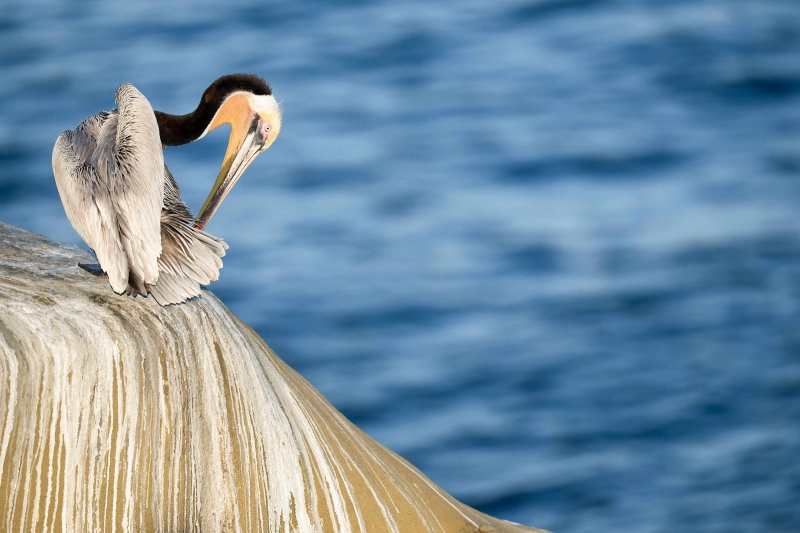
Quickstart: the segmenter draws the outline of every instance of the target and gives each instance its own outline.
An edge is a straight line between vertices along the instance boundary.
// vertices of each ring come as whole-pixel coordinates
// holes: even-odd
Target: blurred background
[[[92,113],[113,108],[116,85],[131,81],[160,111],[191,112],[208,84],[223,73],[248,72],[264,76],[284,106],[284,125],[278,142],[252,165],[207,228],[230,243],[222,278],[210,288],[354,423],[410,461],[457,498],[487,513],[563,533],[607,531],[800,532],[800,3],[793,0],[593,0],[293,1],[189,3],[3,1],[0,11],[0,220],[86,248],[64,217],[49,161],[56,136]],[[216,177],[228,136],[222,127],[196,144],[166,149],[166,159],[192,209],[198,210]]]

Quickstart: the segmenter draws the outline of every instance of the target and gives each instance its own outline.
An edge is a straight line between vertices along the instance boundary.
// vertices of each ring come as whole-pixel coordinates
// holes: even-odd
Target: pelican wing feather
[[[160,305],[174,304],[201,295],[201,285],[206,285],[219,278],[219,270],[222,266],[222,259],[228,246],[223,240],[193,227],[194,218],[180,198],[180,191],[170,171],[164,168],[164,200],[165,206],[161,214],[162,242],[162,254],[159,260],[159,279],[157,284],[146,287]]]
[[[66,131],[60,135],[53,150],[53,168],[57,186],[69,220],[83,240],[93,249],[115,292],[129,292],[129,278],[134,278],[148,284],[156,284],[159,276],[158,261],[162,251],[160,217],[164,199],[164,162],[158,127],[153,110],[146,98],[130,84],[123,84],[118,88],[116,96],[118,110],[102,112],[87,118],[73,131]]]
[[[105,174],[109,188],[110,197],[114,203],[119,227],[120,239],[127,255],[131,272],[147,284],[155,284],[158,279],[158,259],[161,254],[160,216],[164,198],[163,191],[164,161],[158,126],[150,102],[131,84],[122,84],[116,91],[118,114],[106,121],[102,127],[92,159],[101,175]]]
[[[127,289],[128,282],[129,263],[120,238],[116,214],[106,185],[94,167],[85,163],[79,154],[86,138],[71,131],[65,131],[58,138],[53,151],[53,167],[57,186],[69,220],[81,238],[93,249],[115,292],[121,293]]]

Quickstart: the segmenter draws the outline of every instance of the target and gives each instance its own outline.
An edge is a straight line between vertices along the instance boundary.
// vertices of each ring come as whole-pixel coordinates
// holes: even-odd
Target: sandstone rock
[[[150,298],[114,295],[105,277],[98,277],[78,267],[79,262],[94,263],[88,253],[0,223],[0,531],[247,532],[413,532],[540,531],[491,518],[454,500],[406,461],[379,444],[350,423],[306,381],[279,359],[256,333],[234,316],[210,291],[183,305],[161,308]]]

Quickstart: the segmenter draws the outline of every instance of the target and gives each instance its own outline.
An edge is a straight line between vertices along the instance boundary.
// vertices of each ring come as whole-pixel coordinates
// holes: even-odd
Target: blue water
[[[457,498],[492,515],[561,532],[800,532],[800,3],[793,0],[691,0],[299,1],[184,3],[3,1],[0,19],[0,220],[82,246],[62,211],[49,166],[55,137],[93,112],[112,108],[116,85],[132,81],[158,109],[181,114],[194,108],[204,88],[220,74],[242,71],[264,75],[286,111],[279,141],[253,164],[208,227],[231,245],[220,280],[211,289],[362,429],[408,459]],[[166,158],[189,204],[197,210],[212,184],[225,149],[226,133],[219,130],[195,145],[167,149]]]

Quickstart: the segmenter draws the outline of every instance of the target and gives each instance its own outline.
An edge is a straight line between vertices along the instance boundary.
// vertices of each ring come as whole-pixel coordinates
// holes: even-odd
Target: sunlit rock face
[[[87,253],[0,222],[0,531],[249,532],[507,532],[540,531],[491,518],[454,500],[404,460],[368,437],[343,417],[313,387],[278,358],[257,334],[235,317],[209,292],[186,304],[161,308],[150,298],[114,295],[106,278],[94,276],[77,265],[95,262]]]

